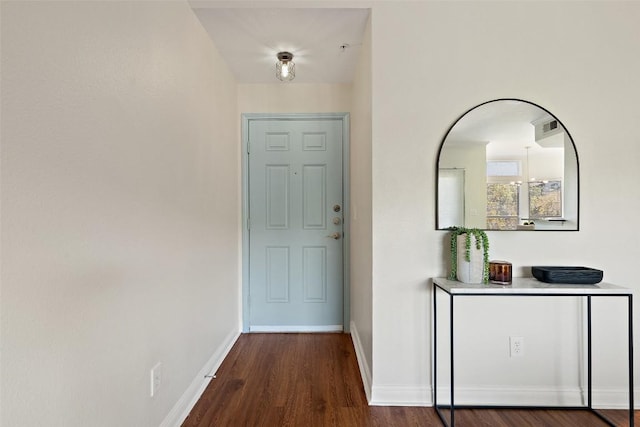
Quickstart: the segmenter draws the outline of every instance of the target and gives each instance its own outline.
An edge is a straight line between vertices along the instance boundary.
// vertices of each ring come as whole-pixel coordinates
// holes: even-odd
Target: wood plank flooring
[[[335,333],[328,334],[242,334],[209,385],[185,421],[183,427],[241,426],[290,427],[338,426],[343,427],[369,427],[439,426],[443,425],[432,407],[368,407],[350,335]],[[607,425],[594,415],[583,411],[523,410],[456,410],[456,427],[480,427],[601,426]],[[605,411],[607,416],[619,426],[628,426],[626,411]],[[640,421],[636,410],[636,424]]]

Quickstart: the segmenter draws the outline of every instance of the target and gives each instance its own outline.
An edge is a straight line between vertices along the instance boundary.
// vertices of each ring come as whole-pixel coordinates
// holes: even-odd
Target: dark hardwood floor
[[[185,421],[182,427],[241,426],[263,426],[267,427],[298,426],[312,427],[321,426],[441,426],[440,420],[432,407],[368,407],[350,335],[337,334],[242,334],[209,385]],[[462,427],[599,426],[607,425],[593,414],[582,411],[526,410],[456,410],[456,426]],[[606,415],[619,426],[628,426],[626,411],[605,411]],[[636,424],[640,420],[636,411]]]

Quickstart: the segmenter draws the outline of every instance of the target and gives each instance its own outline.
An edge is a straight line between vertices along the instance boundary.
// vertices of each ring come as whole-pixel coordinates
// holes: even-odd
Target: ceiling
[[[491,157],[496,156],[521,156],[528,151],[524,147],[530,147],[532,152],[545,149],[536,143],[533,121],[553,118],[550,114],[536,105],[516,100],[502,100],[500,101],[486,103],[468,112],[456,123],[447,136],[447,142],[453,145],[480,144],[486,144],[487,155]]]
[[[296,78],[290,83],[348,83],[352,81],[362,44],[362,38],[370,10],[361,8],[342,8],[338,9],[324,8],[309,9],[297,8],[201,8],[192,4],[193,10],[222,56],[240,83],[281,83],[275,76],[276,54],[281,51],[293,52],[296,69]]]

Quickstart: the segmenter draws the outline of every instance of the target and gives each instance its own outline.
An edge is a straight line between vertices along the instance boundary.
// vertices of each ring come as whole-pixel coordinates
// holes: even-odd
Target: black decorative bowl
[[[547,283],[581,284],[596,284],[603,280],[603,271],[587,267],[561,266],[532,266],[531,269],[533,276],[540,281]]]

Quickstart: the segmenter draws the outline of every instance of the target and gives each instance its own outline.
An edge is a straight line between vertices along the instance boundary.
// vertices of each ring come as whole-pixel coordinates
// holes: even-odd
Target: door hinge
[[[251,223],[250,218],[247,218],[247,229],[251,229],[250,228]]]

